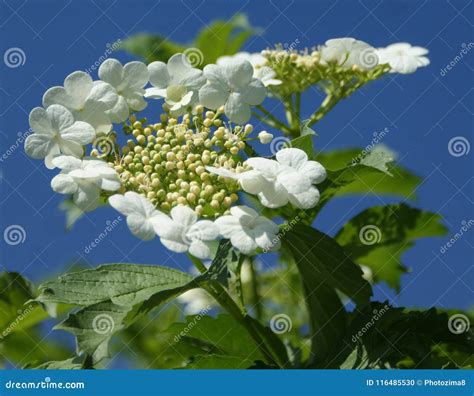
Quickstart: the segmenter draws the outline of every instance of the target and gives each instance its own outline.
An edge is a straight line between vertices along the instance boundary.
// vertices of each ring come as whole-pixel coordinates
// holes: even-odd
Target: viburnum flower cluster
[[[184,54],[173,55],[167,62],[153,62],[148,65],[135,61],[122,65],[117,59],[107,59],[100,67],[95,81],[86,72],[76,71],[67,76],[62,85],[48,89],[43,96],[43,107],[34,108],[30,114],[30,125],[34,133],[25,140],[25,151],[34,159],[44,159],[46,167],[61,170],[51,181],[53,191],[69,196],[82,211],[90,211],[107,202],[126,217],[128,226],[136,237],[147,241],[158,236],[164,246],[175,252],[185,252],[202,259],[212,257],[213,243],[220,238],[228,238],[236,249],[247,255],[279,249],[279,226],[254,208],[243,205],[241,201],[245,194],[256,196],[262,207],[274,209],[289,205],[298,209],[309,209],[317,206],[320,196],[317,185],[326,179],[326,170],[299,148],[287,147],[272,153],[275,157],[265,158],[257,155],[250,142],[258,140],[263,144],[271,143],[275,135],[264,130],[254,136],[254,127],[248,123],[255,108],[262,110],[262,103],[267,96],[281,99],[288,93],[301,92],[314,84],[339,100],[368,81],[375,79],[387,72],[412,73],[418,68],[429,64],[425,49],[401,43],[377,49],[364,42],[351,38],[327,40],[324,45],[300,52],[287,51],[280,47],[255,54],[243,52],[219,58],[215,64],[208,64],[201,70],[192,66]],[[136,115],[156,99],[161,101],[163,113],[151,122]],[[263,121],[287,134],[295,130],[277,123],[267,111]],[[316,122],[319,116],[316,112],[309,121]]]

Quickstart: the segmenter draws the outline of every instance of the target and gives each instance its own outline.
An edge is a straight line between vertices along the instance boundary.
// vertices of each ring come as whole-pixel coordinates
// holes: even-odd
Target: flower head
[[[237,179],[243,190],[251,194],[256,194],[263,205],[270,208],[277,208],[285,205],[289,202],[299,208],[306,209],[314,207],[319,200],[319,190],[313,185],[323,181],[326,177],[326,172],[322,165],[315,161],[309,161],[305,152],[295,148],[286,148],[277,152],[275,160],[258,157],[251,158],[244,162],[252,169],[239,173],[232,172],[228,170],[208,167],[209,171],[223,177]]]
[[[127,217],[127,224],[132,233],[139,238],[143,240],[149,240],[155,237],[155,222],[161,218],[166,218],[166,215],[157,210],[153,204],[148,199],[141,195],[131,191],[127,191],[124,195],[118,194],[111,196],[108,200],[110,205],[121,213]]]
[[[147,102],[143,98],[145,91],[144,87],[148,82],[149,75],[147,67],[144,63],[136,61],[130,62],[123,66],[117,59],[108,59],[101,64],[98,72],[100,79],[114,87],[118,95],[118,100],[112,109],[107,112],[113,122],[124,122],[129,115],[130,111],[141,111],[147,106]]]
[[[150,81],[153,87],[146,90],[145,96],[149,98],[164,98],[169,107],[171,112],[175,115],[182,115],[187,109],[196,105],[198,98],[198,90],[206,81],[202,74],[201,70],[192,67],[185,54],[175,54],[169,59],[167,64],[157,61],[151,63],[148,67],[150,77]]]
[[[329,63],[334,62],[347,69],[355,66],[363,70],[369,70],[378,65],[378,59],[376,50],[366,43],[362,41],[347,37],[328,40],[324,43],[326,44],[320,48],[320,55],[322,60]]]
[[[111,120],[109,114],[116,104],[118,99],[118,96],[114,88],[109,84],[102,81],[98,81],[94,82],[90,76],[86,73],[81,71],[76,71],[69,75],[64,81],[64,87],[58,86],[48,89],[43,96],[43,106],[46,108],[54,104],[62,105],[71,111],[76,121],[84,121],[92,125],[97,132],[109,132],[112,126]]]
[[[265,217],[260,215],[254,210],[245,206],[235,206],[230,209],[230,215],[223,216],[216,219],[215,223],[219,228],[220,234],[225,238],[230,239],[232,245],[242,253],[247,255],[252,254],[259,248],[267,250],[277,250],[280,245],[277,235],[279,230],[279,226]]]
[[[380,64],[388,64],[391,68],[390,72],[394,73],[395,72],[403,74],[407,74],[415,72],[418,67],[424,67],[430,64],[430,59],[423,55],[428,54],[428,50],[425,48],[417,46],[413,46],[408,43],[396,43],[384,48],[379,48],[377,52]]]
[[[95,209],[99,203],[101,191],[117,191],[120,187],[120,181],[114,169],[110,168],[105,162],[98,159],[86,158],[82,160],[71,156],[59,156],[52,160],[54,165],[63,171],[54,177],[51,182],[51,186],[54,191],[63,194],[72,194],[74,203],[83,211],[89,211]]]
[[[33,109],[30,114],[29,119],[30,126],[34,133],[28,136],[25,142],[25,150],[28,155],[36,159],[45,159],[46,166],[51,169],[55,167],[52,162],[53,157],[63,154],[79,157],[83,157],[83,146],[92,142],[95,136],[95,132],[93,128],[90,124],[80,121],[75,121],[73,116],[69,110],[60,105],[52,105],[46,109],[38,107]]]
[[[266,89],[261,81],[253,77],[253,68],[249,61],[242,60],[237,60],[231,64],[221,66],[217,65],[207,65],[204,69],[204,75],[208,81],[199,91],[199,98],[201,103],[206,107],[217,110],[220,106],[224,106],[224,110],[227,117],[232,121],[238,124],[242,124],[249,120],[251,113],[250,106],[260,104],[265,99],[266,93]]]
[[[155,223],[155,230],[164,246],[173,251],[180,253],[188,251],[194,256],[201,259],[210,258],[211,252],[209,242],[215,240],[219,235],[219,231],[216,225],[212,221],[206,220],[199,220],[195,212],[187,206],[180,205],[173,208],[170,213],[170,217],[167,216],[159,217]]]
[[[283,82],[281,80],[275,79],[276,73],[272,68],[266,65],[266,60],[264,56],[260,53],[239,52],[233,55],[222,56],[217,59],[216,64],[219,65],[230,65],[237,60],[245,60],[251,63],[254,69],[253,76],[255,78],[261,80],[264,86],[279,85]]]

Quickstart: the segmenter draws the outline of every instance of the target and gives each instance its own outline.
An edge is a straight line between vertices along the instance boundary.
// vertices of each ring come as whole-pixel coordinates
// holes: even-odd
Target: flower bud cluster
[[[278,45],[275,49],[267,50],[262,51],[262,55],[266,58],[266,64],[274,70],[276,74],[275,78],[281,80],[282,84],[270,87],[274,92],[283,97],[296,92],[305,92],[311,85],[320,84],[325,91],[331,91],[345,89],[350,90],[354,87],[359,87],[369,81],[374,80],[389,71],[390,68],[386,65],[378,65],[369,70],[364,70],[354,65],[352,68],[343,67],[337,63],[327,62],[321,58],[321,53],[316,47],[311,49],[307,48],[301,51],[293,50],[289,51]]]
[[[161,122],[147,125],[145,120],[139,121],[130,116],[130,127],[126,129],[131,136],[126,145],[120,149],[120,155],[108,160],[121,177],[125,191],[134,191],[146,197],[160,210],[167,212],[179,204],[192,207],[199,216],[212,217],[225,213],[238,198],[236,192],[240,189],[236,181],[221,178],[206,171],[206,166],[223,167],[237,173],[241,170],[239,152],[246,146],[242,138],[252,130],[250,124],[245,127],[235,126],[232,130],[225,126],[219,118],[219,113],[209,111],[204,114],[202,109],[198,108],[198,113],[194,116],[185,114],[180,121],[165,114],[161,116]]]

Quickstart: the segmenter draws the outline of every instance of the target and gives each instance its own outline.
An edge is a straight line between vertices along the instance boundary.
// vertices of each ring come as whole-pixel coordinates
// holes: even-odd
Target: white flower
[[[175,54],[169,59],[167,64],[157,61],[152,63],[148,66],[150,82],[154,87],[146,90],[145,96],[149,98],[164,98],[166,102],[170,107],[171,112],[177,115],[182,115],[188,107],[194,106],[197,102],[199,88],[203,86],[206,81],[201,70],[192,67],[185,54]]]
[[[156,234],[154,228],[155,222],[162,217],[166,217],[166,215],[156,209],[154,205],[146,198],[136,192],[128,191],[124,195],[118,194],[109,197],[108,201],[111,206],[127,217],[127,224],[132,234],[143,240],[150,240],[154,238]]]
[[[217,59],[216,64],[219,65],[229,65],[236,60],[245,60],[251,63],[254,69],[253,77],[262,81],[265,86],[276,85],[280,85],[282,81],[274,78],[276,75],[275,71],[270,67],[265,65],[266,61],[265,57],[259,53],[239,52],[233,55],[222,56]]]
[[[82,160],[71,156],[59,156],[52,160],[53,164],[63,171],[54,177],[51,182],[51,186],[54,191],[63,194],[72,194],[74,203],[84,211],[89,211],[94,209],[99,205],[101,190],[110,191],[115,191],[119,189],[121,184],[118,176],[115,170],[109,167],[107,163],[101,160],[92,158],[86,158]]]
[[[158,219],[155,223],[155,230],[164,246],[173,251],[180,253],[188,251],[192,255],[200,259],[209,258],[211,254],[209,242],[217,239],[219,235],[219,231],[217,227],[212,221],[206,220],[198,220],[196,213],[189,207],[180,205],[173,208],[170,213],[171,217],[166,216]]]
[[[225,238],[229,239],[234,247],[244,254],[250,254],[254,253],[256,249],[260,248],[266,250],[277,250],[280,246],[279,238],[276,237],[279,230],[279,226],[267,218],[258,214],[255,210],[245,206],[235,206],[230,209],[231,215],[222,216],[215,220],[215,224],[219,227],[220,234]]]
[[[92,125],[97,132],[109,132],[112,127],[112,123],[107,112],[113,108],[117,102],[118,96],[114,88],[109,84],[102,81],[93,82],[92,78],[86,73],[81,71],[77,71],[70,74],[64,81],[64,87],[57,86],[51,88],[46,91],[43,97],[43,106],[46,108],[54,104],[59,104],[69,109],[72,113],[75,120],[84,121]]]
[[[223,168],[207,167],[208,171],[217,175],[238,180],[243,190],[250,194],[256,194],[263,205],[270,208],[277,208],[285,205],[289,202],[300,209],[308,209],[314,207],[319,200],[319,190],[313,185],[323,181],[326,177],[326,172],[322,165],[315,161],[309,161],[305,152],[295,148],[286,148],[277,152],[275,160],[257,157],[248,159],[244,162],[253,169],[242,173],[235,173]]]
[[[428,54],[428,50],[425,48],[417,46],[413,46],[408,43],[396,43],[384,48],[379,48],[377,52],[380,64],[389,64],[391,68],[391,73],[395,72],[403,74],[407,74],[415,72],[418,67],[423,67],[430,64],[430,60],[424,55]]]
[[[270,143],[273,139],[273,134],[269,133],[266,131],[262,131],[258,134],[258,138],[261,144],[266,144]]]
[[[125,121],[129,115],[130,109],[134,111],[141,111],[147,106],[147,102],[143,98],[145,91],[144,86],[148,83],[149,75],[147,67],[144,63],[136,61],[130,62],[123,66],[117,59],[108,59],[101,64],[98,73],[100,79],[114,87],[119,96],[116,104],[108,113],[112,121],[117,123]]]
[[[30,114],[29,119],[30,126],[34,133],[28,136],[25,142],[25,150],[28,155],[36,159],[45,159],[46,166],[50,169],[55,168],[51,161],[56,156],[63,154],[79,157],[83,156],[83,146],[92,142],[95,137],[95,132],[92,126],[87,123],[79,121],[74,121],[74,118],[70,111],[64,107],[59,105],[53,105],[45,109],[38,107],[33,109]]]
[[[320,48],[321,60],[325,62],[335,62],[344,68],[348,69],[356,66],[363,70],[370,70],[379,64],[378,60],[377,51],[367,43],[351,38],[339,38],[326,41],[324,46]]]
[[[211,109],[216,109],[223,105],[226,116],[232,121],[238,124],[244,124],[250,117],[251,113],[250,106],[259,104],[265,99],[266,93],[266,89],[261,81],[253,77],[253,67],[248,61],[242,60],[236,60],[230,64],[221,66],[217,65],[207,65],[204,69],[204,75],[208,81],[199,91],[199,98],[202,105]]]

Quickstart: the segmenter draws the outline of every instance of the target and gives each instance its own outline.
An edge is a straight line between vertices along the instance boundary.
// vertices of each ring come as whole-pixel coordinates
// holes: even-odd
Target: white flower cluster
[[[117,194],[109,198],[109,204],[126,217],[128,226],[134,235],[147,241],[158,235],[163,245],[172,251],[180,253],[188,252],[194,256],[203,259],[211,257],[211,243],[220,237],[230,239],[233,246],[244,254],[254,254],[258,248],[266,251],[279,249],[279,242],[275,243],[276,237],[280,227],[248,206],[235,206],[230,209],[230,214],[217,218],[214,222],[209,220],[199,220],[195,212],[187,206],[181,205],[175,206],[171,211],[169,216],[159,211],[143,196],[134,192],[127,192],[123,195]]]
[[[287,84],[291,85],[291,70],[304,65],[307,80],[321,74],[315,68],[344,73],[368,71],[381,64],[390,66],[392,72],[409,73],[429,64],[426,49],[401,42],[379,50],[353,38],[330,39],[311,54],[289,54],[290,71],[280,68],[265,51],[255,54],[243,52],[219,58],[216,63],[205,66],[203,70],[193,68],[184,54],[173,55],[167,62],[154,62],[148,65],[134,61],[123,65],[115,59],[107,59],[98,70],[99,80],[95,81],[86,72],[76,71],[65,78],[63,85],[49,88],[43,96],[43,106],[31,110],[29,122],[33,133],[25,140],[25,152],[34,159],[43,159],[49,169],[59,168],[61,172],[50,181],[54,191],[71,196],[75,204],[84,211],[90,211],[105,201],[126,216],[128,226],[134,235],[144,240],[159,236],[163,245],[175,252],[187,252],[199,258],[210,258],[212,241],[222,238],[229,239],[235,248],[245,254],[278,249],[278,225],[247,206],[231,206],[238,200],[237,189],[257,196],[262,205],[269,208],[277,208],[290,204],[296,208],[307,209],[314,207],[319,201],[319,191],[315,185],[325,180],[326,172],[322,165],[309,159],[303,150],[288,147],[277,152],[275,160],[258,157],[242,159],[239,152],[245,150],[247,136],[254,130],[251,125],[243,125],[251,118],[251,106],[260,105],[270,91],[275,95]],[[165,112],[157,123],[151,124],[137,120],[135,114],[148,106],[146,99],[160,99]],[[89,150],[87,146],[106,139],[113,147],[112,154],[98,155],[98,149]],[[135,137],[120,148],[113,125],[122,124],[124,132]],[[263,144],[271,143],[274,135],[262,130],[256,138]]]
[[[397,43],[384,48],[375,49],[365,42],[351,38],[340,38],[328,40],[319,50],[322,62],[334,62],[345,68],[351,68],[356,67],[362,70],[369,70],[379,65],[388,64],[391,72],[395,72],[403,74],[411,73],[415,72],[418,67],[427,66],[430,60],[424,56],[429,52],[425,48],[419,47],[413,47],[408,43]]]

